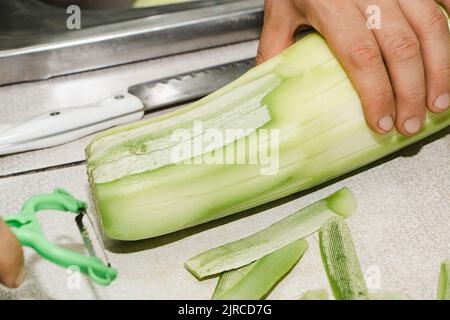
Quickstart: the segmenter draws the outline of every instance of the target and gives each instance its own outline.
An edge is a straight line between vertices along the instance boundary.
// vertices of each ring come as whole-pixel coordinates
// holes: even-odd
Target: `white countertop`
[[[359,201],[358,213],[348,220],[363,269],[368,277],[368,285],[375,290],[403,292],[417,299],[435,299],[440,261],[450,258],[450,129],[374,165],[321,188],[292,196],[260,209],[237,215],[160,238],[128,243],[106,242],[108,254],[113,266],[119,270],[119,278],[108,288],[93,285],[83,277],[75,276],[41,258],[30,249],[26,249],[27,280],[19,290],[0,289],[0,299],[28,298],[65,299],[208,299],[212,294],[217,278],[199,282],[183,268],[183,262],[199,252],[240,238],[255,232],[292,213],[298,209],[344,186],[350,187]],[[129,85],[179,73],[188,65],[192,70],[230,61],[251,57],[256,51],[256,41],[236,45],[70,76],[39,82],[0,87],[0,122],[12,121],[57,107],[91,103],[123,90]],[[50,192],[57,187],[63,187],[80,199],[90,200],[84,163],[49,170],[45,168],[81,161],[84,157],[83,150],[90,137],[69,144],[49,149],[0,158],[0,215],[15,212],[27,198],[37,193]],[[269,299],[294,299],[308,289],[328,288],[319,253],[316,235],[309,239],[310,248],[300,262],[270,295]],[[76,250],[82,249],[81,239],[70,214],[49,212],[40,215],[43,228],[49,240]]]

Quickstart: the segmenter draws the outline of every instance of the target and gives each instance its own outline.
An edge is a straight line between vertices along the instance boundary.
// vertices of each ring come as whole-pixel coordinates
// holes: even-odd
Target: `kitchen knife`
[[[65,108],[49,111],[26,120],[8,124],[0,124],[0,155],[15,153],[50,147],[66,143],[109,128],[139,120],[144,116],[145,111],[158,109],[190,101],[204,96],[220,88],[239,77],[254,65],[254,59],[248,59],[206,69],[199,70],[188,73],[135,85],[129,88],[127,93],[122,93],[91,105]]]

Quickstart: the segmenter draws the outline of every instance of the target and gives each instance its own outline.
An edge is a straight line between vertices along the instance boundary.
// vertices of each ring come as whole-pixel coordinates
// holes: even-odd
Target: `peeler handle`
[[[60,247],[49,242],[43,237],[37,236],[36,234],[23,229],[13,229],[12,230],[22,245],[33,248],[41,257],[55,264],[65,268],[74,268],[87,275],[95,282],[101,285],[109,285],[117,276],[117,271],[114,269],[104,264],[99,258],[85,255]]]
[[[32,197],[24,204],[20,213],[15,215],[10,215],[3,218],[7,225],[11,227],[13,232],[23,246],[27,246],[32,248],[40,255],[44,258],[58,265],[66,268],[75,267],[88,276],[97,283],[103,285],[109,285],[117,276],[117,271],[109,266],[104,264],[99,258],[92,256],[87,256],[55,245],[47,241],[41,229],[36,213],[42,210],[57,210],[75,213],[79,213],[85,210],[87,206],[85,202],[78,200],[63,189],[56,189],[52,194],[43,194]]]
[[[88,208],[86,203],[75,198],[63,189],[58,188],[53,191],[53,193],[47,194],[40,194],[32,197],[24,203],[20,212],[20,213],[13,215],[9,215],[3,218],[6,223],[11,227],[14,228],[19,235],[25,232],[30,236],[37,237],[44,236],[36,215],[37,211],[48,210],[55,210],[76,213],[78,213]]]
[[[92,280],[101,285],[109,285],[117,276],[117,271],[114,269],[106,265],[97,257],[87,256],[55,245],[47,241],[43,238],[35,239],[28,241],[26,233],[18,236],[20,243],[23,240],[24,245],[31,247],[42,257],[64,268],[75,268],[84,274],[88,275]]]
[[[53,193],[47,194],[43,194],[37,195],[33,197],[26,201],[22,208],[21,213],[22,215],[35,218],[36,216],[36,212],[44,210],[53,210],[69,212],[75,213],[79,213],[87,208],[87,203],[83,201],[78,200],[69,193],[63,189],[59,188],[53,191]]]

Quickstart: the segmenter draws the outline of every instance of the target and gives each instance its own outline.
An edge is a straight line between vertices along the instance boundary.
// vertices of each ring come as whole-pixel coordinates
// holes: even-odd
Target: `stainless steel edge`
[[[263,0],[249,0],[229,3],[173,13],[160,15],[102,26],[89,28],[77,31],[76,36],[69,36],[71,31],[61,35],[52,36],[52,42],[15,49],[0,51],[0,85],[50,78],[56,76],[91,70],[202,49],[250,40],[258,38],[262,21],[263,5]]]
[[[191,100],[205,96],[217,90],[243,75],[247,71],[255,65],[255,59],[251,58],[217,66],[218,67],[209,68],[178,75],[174,77],[160,79],[136,85],[129,88],[130,93],[140,98],[145,106],[145,110],[157,109],[173,105],[187,102]]]

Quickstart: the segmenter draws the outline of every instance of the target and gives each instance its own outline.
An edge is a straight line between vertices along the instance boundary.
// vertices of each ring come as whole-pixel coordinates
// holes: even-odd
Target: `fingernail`
[[[14,287],[17,288],[24,282],[25,278],[26,272],[24,267],[23,266],[17,277],[14,283]]]
[[[380,117],[378,124],[379,128],[386,132],[388,132],[392,130],[394,125],[394,122],[392,117],[390,116],[385,116],[381,118]]]
[[[446,94],[443,94],[437,98],[434,104],[436,108],[440,109],[441,110],[445,110],[449,108],[450,106],[450,97],[449,93],[444,93]]]
[[[418,117],[414,117],[409,119],[404,122],[404,129],[410,134],[414,134],[418,132],[421,128],[421,122],[419,118]]]

